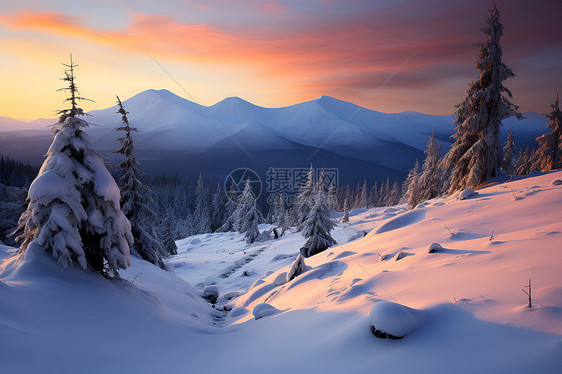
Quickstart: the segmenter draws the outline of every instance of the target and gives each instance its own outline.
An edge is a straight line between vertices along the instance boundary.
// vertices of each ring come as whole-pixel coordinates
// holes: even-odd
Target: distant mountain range
[[[212,106],[203,106],[182,98],[166,90],[146,90],[123,102],[131,124],[140,131],[134,135],[137,154],[145,171],[153,175],[161,174],[194,176],[202,172],[210,178],[223,178],[230,170],[240,167],[249,167],[264,175],[268,167],[291,168],[303,168],[312,165],[319,168],[339,168],[341,181],[355,183],[367,175],[369,183],[387,178],[402,178],[417,160],[423,161],[425,145],[432,131],[443,145],[443,153],[450,147],[454,131],[453,116],[429,115],[413,112],[387,114],[371,110],[327,96],[310,101],[282,108],[268,108],[260,107],[236,97],[227,98]],[[0,116],[0,152],[21,160],[39,164],[52,139],[49,126],[54,120],[41,119],[27,123]],[[87,130],[97,150],[111,161],[119,159],[110,153],[119,146],[116,140],[120,135],[113,129],[121,124],[115,106],[102,110],[92,111],[86,119],[92,124]],[[517,148],[533,143],[535,138],[546,132],[546,118],[536,112],[526,112],[526,120],[507,119],[502,129],[502,140],[506,140],[509,129],[513,128]]]

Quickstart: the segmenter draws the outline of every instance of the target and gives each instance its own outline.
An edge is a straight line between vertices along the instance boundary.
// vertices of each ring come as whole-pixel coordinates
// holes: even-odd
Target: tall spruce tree
[[[367,185],[366,178],[365,178],[360,190],[358,207],[361,208],[368,208],[369,203],[368,202],[368,189]]]
[[[217,183],[217,188],[213,196],[212,204],[211,205],[212,209],[211,216],[211,230],[214,231],[218,230],[222,224],[224,218],[225,210],[225,204],[226,196],[220,182]]]
[[[455,123],[457,123],[455,141],[444,160],[444,165],[452,170],[449,193],[465,188],[473,188],[485,182],[487,178],[496,176],[499,170],[502,159],[500,139],[500,127],[502,120],[512,116],[522,119],[521,114],[517,111],[518,107],[511,103],[508,98],[512,98],[511,91],[501,83],[514,75],[510,68],[502,62],[502,50],[500,44],[500,39],[503,34],[503,27],[499,20],[500,16],[495,3],[491,2],[490,15],[486,22],[486,27],[482,30],[487,40],[479,45],[480,51],[476,67],[480,74],[479,79],[472,84],[464,101],[457,106]]]
[[[426,157],[423,164],[421,173],[418,180],[418,187],[420,195],[420,201],[423,201],[431,199],[440,195],[442,191],[440,160],[440,147],[437,146],[433,130],[426,147],[425,153]]]
[[[29,202],[27,209],[20,218],[18,229],[24,232],[16,238],[22,241],[20,251],[24,252],[44,250],[55,258],[59,264],[65,267],[78,265],[84,270],[88,269],[99,272],[108,277],[118,277],[118,270],[126,268],[129,264],[129,247],[133,242],[130,223],[122,212],[119,205],[120,195],[118,186],[104,165],[103,158],[92,148],[89,138],[82,130],[89,124],[78,116],[84,116],[83,110],[78,106],[78,101],[86,100],[80,96],[75,80],[75,69],[78,65],[73,62],[71,55],[70,64],[62,64],[66,67],[64,80],[69,85],[61,90],[69,92],[69,97],[64,101],[70,103],[70,108],[57,111],[60,116],[55,129],[55,136],[37,177],[30,186],[28,198]]]
[[[249,244],[254,242],[260,234],[258,227],[259,224],[264,222],[264,217],[258,209],[256,204],[257,200],[252,188],[250,179],[248,178],[246,182],[236,210],[233,214],[233,220],[236,222],[240,222],[239,232],[245,233],[246,242]]]
[[[513,129],[511,128],[506,142],[503,149],[503,158],[502,167],[507,173],[511,175],[513,172],[512,160],[513,158],[513,151],[515,143],[514,142]]]
[[[515,160],[514,165],[514,173],[517,175],[526,175],[532,171],[533,158],[535,154],[535,150],[530,148],[527,144],[524,150],[520,148],[519,157]]]
[[[198,234],[211,232],[211,211],[209,205],[208,191],[202,176],[200,173],[198,180],[195,192],[195,209],[193,215],[196,223],[195,232]]]
[[[130,222],[134,243],[132,247],[132,253],[136,253],[145,260],[157,265],[163,269],[167,269],[161,257],[167,252],[162,246],[156,231],[159,219],[153,209],[152,191],[138,179],[144,174],[138,167],[139,163],[134,154],[134,144],[132,133],[138,131],[137,128],[131,127],[127,115],[128,113],[117,95],[118,112],[121,116],[122,125],[115,130],[124,132],[124,137],[117,139],[122,145],[113,152],[122,155],[126,158],[118,164],[120,171],[121,209]],[[173,252],[174,248],[169,248],[168,253]]]
[[[410,208],[414,208],[420,202],[419,179],[420,174],[419,169],[419,162],[417,159],[413,167],[407,176],[402,188],[403,194],[403,201],[408,204]]]
[[[302,232],[306,240],[305,244],[300,251],[303,257],[309,257],[323,251],[336,243],[335,239],[329,234],[335,226],[330,216],[330,212],[326,203],[326,197],[323,172],[321,172],[316,185],[312,192],[311,197],[312,202],[310,211],[304,223]]]
[[[294,212],[294,216],[296,223],[297,231],[302,231],[304,222],[306,220],[311,208],[310,202],[314,189],[314,170],[312,164],[307,174],[307,178],[305,183],[301,186],[297,195],[295,204],[293,208]]]
[[[234,213],[237,209],[239,196],[238,195],[238,189],[236,184],[233,180],[226,195],[228,199],[225,205],[225,210],[224,217],[222,225],[218,228],[217,232],[225,232],[238,231],[240,222],[235,221]]]
[[[532,169],[543,171],[553,170],[562,168],[562,113],[559,107],[559,96],[557,92],[554,102],[551,105],[552,111],[545,116],[550,120],[547,127],[553,130],[550,133],[544,134],[537,138],[538,148],[534,155]]]
[[[349,203],[347,197],[344,201],[344,205],[343,210],[344,213],[341,219],[341,222],[344,223],[348,223],[349,221]]]

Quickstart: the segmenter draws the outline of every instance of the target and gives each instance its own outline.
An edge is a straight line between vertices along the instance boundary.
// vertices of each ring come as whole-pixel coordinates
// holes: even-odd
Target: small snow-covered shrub
[[[444,248],[438,243],[434,242],[434,243],[429,244],[427,249],[428,253],[433,253],[442,251]]]
[[[302,254],[299,254],[296,259],[291,266],[290,270],[287,272],[286,277],[286,282],[290,281],[305,271],[305,267],[306,267]]]
[[[379,301],[372,307],[370,314],[370,328],[372,333],[377,337],[385,339],[400,339],[411,333],[422,325],[425,319],[425,312],[420,310],[413,309],[397,303],[386,301]]]
[[[459,195],[459,200],[464,200],[469,198],[473,196],[479,194],[473,190],[469,188],[467,188],[463,190],[462,191]]]
[[[269,304],[265,303],[261,303],[257,305],[256,305],[253,310],[253,314],[256,320],[261,318],[275,315],[280,313],[281,311]]]
[[[405,257],[405,255],[403,251],[401,250],[395,255],[394,260],[397,261],[398,261]]]

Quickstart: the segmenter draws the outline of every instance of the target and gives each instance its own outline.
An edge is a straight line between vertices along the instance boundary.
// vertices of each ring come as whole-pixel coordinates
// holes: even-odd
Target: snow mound
[[[441,245],[440,243],[434,242],[435,243],[430,243],[427,248],[428,253],[433,253],[442,251],[444,249]]]
[[[409,226],[424,220],[426,213],[426,209],[418,209],[411,211],[400,215],[395,218],[390,220],[384,224],[376,230],[376,234],[381,234],[390,231],[396,230],[404,227]]]
[[[216,303],[217,300],[219,296],[219,290],[217,285],[207,285],[203,290],[202,297],[212,303]]]
[[[473,196],[479,194],[473,190],[469,188],[465,188],[459,195],[459,200],[464,200],[469,198]]]
[[[265,317],[273,316],[278,314],[282,312],[278,309],[269,304],[265,303],[261,303],[257,305],[256,305],[253,310],[253,314],[256,320]]]
[[[411,333],[422,325],[425,319],[425,312],[420,310],[413,309],[397,303],[386,301],[379,301],[372,307],[370,314],[370,320],[371,330],[375,336],[381,338],[400,339]]]
[[[287,281],[287,272],[281,272],[281,273],[277,275],[273,281],[273,285],[278,286],[280,286],[286,283]]]
[[[558,179],[557,179],[553,181],[552,180],[552,185],[555,186],[562,185],[562,180]]]

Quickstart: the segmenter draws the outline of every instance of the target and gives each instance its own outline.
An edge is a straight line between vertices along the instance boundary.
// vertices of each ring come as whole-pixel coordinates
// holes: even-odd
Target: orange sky
[[[451,114],[464,96],[472,73],[477,51],[472,45],[482,39],[481,29],[487,10],[487,1],[473,1],[470,7],[463,1],[366,1],[349,2],[320,0],[305,2],[287,1],[281,2],[208,0],[203,7],[192,1],[129,2],[125,1],[84,1],[79,3],[60,0],[48,2],[28,1],[23,6],[12,0],[6,0],[0,7],[1,79],[0,116],[28,119],[52,116],[54,110],[61,107],[64,95],[55,91],[61,87],[62,62],[67,62],[70,52],[78,63],[77,78],[83,96],[93,99],[97,103],[84,103],[84,110],[100,109],[113,105],[115,93],[125,99],[143,90],[164,88],[205,105],[211,105],[228,96],[239,96],[258,105],[272,107],[285,106],[327,95],[385,112],[412,110],[435,114]],[[523,0],[497,1],[505,27],[504,59],[519,76],[506,84],[513,89],[516,103],[524,110],[546,111],[555,91],[562,87],[559,71],[562,58],[561,26],[554,17],[549,24],[548,15],[562,7],[553,1],[539,1],[530,14]]]

